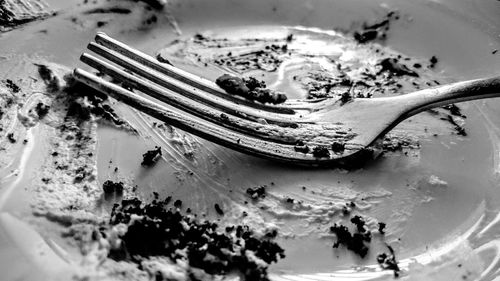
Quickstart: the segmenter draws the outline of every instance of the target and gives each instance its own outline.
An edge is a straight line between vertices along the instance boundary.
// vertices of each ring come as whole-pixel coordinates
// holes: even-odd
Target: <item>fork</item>
[[[416,114],[428,109],[454,103],[500,96],[500,77],[478,79],[460,82],[392,97],[366,98],[358,98],[341,105],[340,101],[331,99],[313,100],[292,100],[280,105],[270,105],[257,103],[227,94],[213,82],[184,71],[169,64],[161,63],[152,57],[130,47],[119,41],[99,32],[87,48],[102,57],[102,59],[88,53],[83,53],[80,60],[101,73],[110,76],[115,83],[79,68],[73,71],[74,77],[79,81],[126,104],[155,118],[205,139],[240,152],[264,158],[296,164],[318,166],[358,165],[373,157],[377,141],[400,122]]]

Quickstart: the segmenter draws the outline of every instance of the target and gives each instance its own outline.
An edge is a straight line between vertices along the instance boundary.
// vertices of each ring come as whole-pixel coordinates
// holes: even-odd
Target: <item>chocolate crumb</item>
[[[181,200],[176,200],[174,203],[174,207],[179,208],[181,208],[183,203]]]
[[[378,230],[380,234],[384,235],[385,233],[386,223],[380,222],[378,224]]]
[[[327,147],[325,146],[319,145],[315,147],[314,148],[312,152],[313,156],[317,158],[328,158],[330,157],[330,153]]]
[[[450,112],[450,114],[464,118],[466,118],[467,117],[463,114],[462,113],[460,108],[455,104],[449,104],[451,105],[446,105],[442,107]]]
[[[433,68],[438,62],[438,60],[436,56],[432,56],[429,61],[430,61],[430,67]]]
[[[387,32],[390,28],[391,22],[400,18],[396,11],[390,11],[382,18],[371,24],[364,22],[362,28],[354,32],[353,36],[356,41],[361,44],[367,43],[375,40],[384,41],[387,37]]]
[[[257,79],[253,77],[248,77],[250,78],[243,78],[243,81],[250,91],[254,90],[257,88],[266,88],[266,83],[263,81],[257,80]]]
[[[344,152],[345,148],[345,144],[344,143],[338,142],[337,141],[333,143],[331,147],[332,151],[336,153],[340,153]]]
[[[219,215],[224,215],[224,213],[222,209],[219,204],[216,203],[214,206],[214,207],[216,211]]]
[[[353,216],[355,217],[351,218],[351,223],[355,224],[357,228],[358,232],[364,233],[366,231],[365,227],[365,223],[364,219],[360,216]]]
[[[352,100],[352,96],[350,95],[349,91],[346,91],[342,93],[340,100],[342,103],[343,104],[344,104]]]
[[[345,216],[349,215],[351,211],[347,206],[343,206],[342,208],[342,212],[344,216]]]
[[[160,55],[162,54],[158,54],[156,57],[156,58],[159,62],[168,64],[173,66],[173,64],[167,59],[162,56]]]
[[[309,152],[310,151],[309,147],[302,141],[300,140],[298,141],[297,141],[294,147],[294,150],[297,152],[305,153],[305,154]]]
[[[358,31],[354,33],[354,39],[359,43],[364,43],[375,40],[379,36],[379,32],[376,30],[366,30],[362,31]]]
[[[385,253],[382,253],[377,256],[377,261],[383,270],[393,270],[394,272],[394,277],[399,277],[400,269],[397,262],[393,248],[391,246],[387,245],[387,246],[389,250],[389,254]]]
[[[108,24],[108,22],[106,21],[97,21],[96,26],[99,28],[104,26]]]
[[[40,102],[36,105],[35,110],[37,113],[39,118],[41,119],[45,117],[48,113],[50,109],[50,106],[43,104],[45,103]]]
[[[147,152],[143,154],[143,160],[141,163],[142,166],[150,167],[156,163],[162,154],[162,152],[161,147],[156,146],[155,149],[147,151]]]
[[[7,134],[7,139],[8,139],[10,143],[16,143],[17,140],[16,139],[14,136],[14,133],[11,133]]]
[[[419,77],[419,75],[414,71],[410,69],[404,64],[399,62],[399,60],[395,58],[386,58],[379,62],[379,64],[381,68],[380,72],[387,72],[391,75],[398,76],[403,76],[405,75],[415,77]]]
[[[228,74],[224,74],[216,79],[215,83],[229,94],[240,96],[244,98],[262,103],[280,104],[286,101],[287,97],[282,93],[266,88],[266,82],[260,81],[253,77],[246,78],[242,78],[234,76]]]
[[[359,216],[354,216],[356,217],[351,218],[351,222],[356,225],[356,232],[352,233],[349,230],[346,226],[334,224],[334,226],[330,227],[330,232],[334,233],[337,237],[337,241],[334,243],[333,248],[338,248],[340,244],[346,246],[350,250],[357,254],[361,257],[364,258],[368,252],[369,249],[367,243],[371,242],[371,232],[365,228],[365,222],[363,218]],[[345,210],[348,210],[346,206],[344,206]]]
[[[334,224],[334,226],[330,227],[330,232],[334,233],[338,240],[334,243],[333,248],[337,248],[341,245],[345,246],[350,250],[357,254],[363,258],[367,255],[369,248],[365,245],[365,241],[362,235],[358,233],[351,234],[349,230],[346,226]]]
[[[216,79],[215,83],[220,87],[230,94],[238,95],[241,96],[245,96],[249,93],[250,89],[247,87],[242,78],[241,78],[227,74],[224,74]]]
[[[104,193],[110,194],[113,193],[122,193],[124,189],[124,185],[123,182],[114,182],[110,180],[106,180],[103,184],[102,188],[103,188]]]
[[[266,194],[266,191],[265,186],[257,186],[259,187],[249,188],[246,191],[246,193],[253,199],[264,198]]]
[[[83,13],[85,14],[130,14],[132,11],[130,9],[119,7],[110,7],[108,8],[97,8],[88,10]]]
[[[6,79],[4,82],[7,88],[9,88],[12,92],[13,93],[19,93],[21,90],[21,88],[10,79]]]
[[[60,87],[60,82],[58,78],[53,72],[50,68],[45,65],[41,64],[34,64],[38,67],[38,72],[40,76],[46,85],[48,91],[51,92],[56,92],[60,90],[61,86]]]

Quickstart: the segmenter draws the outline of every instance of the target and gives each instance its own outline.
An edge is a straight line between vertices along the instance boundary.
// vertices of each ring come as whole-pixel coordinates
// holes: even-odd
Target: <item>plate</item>
[[[361,169],[352,171],[333,169],[307,169],[269,162],[231,151],[167,126],[156,128],[155,120],[117,103],[116,110],[140,133],[135,135],[103,124],[96,128],[97,182],[101,184],[108,179],[123,181],[142,197],[151,200],[153,192],[180,199],[195,212],[219,219],[222,225],[242,221],[259,229],[278,228],[278,241],[286,251],[286,258],[268,268],[273,280],[384,280],[393,278],[393,272],[381,269],[376,261],[376,255],[387,250],[386,244],[394,248],[404,277],[408,280],[494,280],[498,274],[498,240],[500,196],[498,192],[500,117],[497,109],[500,102],[494,99],[461,104],[468,136],[457,136],[449,125],[424,112],[402,123],[394,131],[418,138],[419,148],[385,154]],[[172,46],[173,40],[188,41],[196,34],[232,40],[255,39],[274,40],[292,34],[302,43],[301,50],[314,49],[323,44],[332,49],[337,35],[351,32],[362,24],[383,17],[388,11],[397,10],[402,18],[393,24],[380,48],[425,60],[435,55],[439,60],[435,73],[449,82],[499,74],[500,55],[492,53],[500,46],[498,37],[500,4],[495,2],[445,1],[378,1],[276,0],[270,1],[187,0],[170,2],[155,24],[144,24],[151,11],[138,9],[127,15],[113,14],[84,14],[90,8],[111,5],[107,2],[76,5],[60,1],[48,1],[49,6],[60,11],[58,15],[0,35],[0,53],[17,76],[26,71],[28,63],[35,59],[44,59],[71,68],[78,65],[78,57],[98,29],[149,54],[155,54]],[[74,263],[79,253],[61,234],[66,226],[46,222],[38,217],[32,218],[30,192],[44,158],[38,153],[45,150],[44,127],[39,126],[28,132],[36,141],[21,149],[22,153],[2,169],[1,210],[2,234],[0,243],[3,268],[13,268],[6,281],[18,278],[33,279],[43,273],[48,279],[65,276],[64,262]],[[357,203],[351,214],[365,217],[373,229],[378,221],[387,223],[386,235],[374,234],[368,256],[361,258],[342,247],[332,249],[335,238],[328,230],[335,223],[349,224],[349,216],[343,215],[342,206],[351,202]],[[179,60],[180,67],[211,79],[229,69]],[[164,149],[163,159],[152,169],[144,170],[139,165],[143,152],[157,145]],[[247,198],[246,189],[265,185],[269,194],[264,199],[256,201]],[[38,242],[43,252],[60,257],[48,265],[33,250],[37,245],[26,245],[26,241]],[[105,215],[119,198],[103,201],[101,197],[96,212]],[[224,208],[226,214],[221,219],[212,207],[216,202]],[[37,265],[25,273],[19,266],[23,261]],[[271,85],[278,80],[272,72],[262,77]],[[287,206],[289,198],[302,204]],[[96,21],[106,21],[105,25],[97,28]],[[241,219],[243,210],[251,215]],[[346,50],[339,48],[338,57]],[[10,77],[4,70],[1,77]]]

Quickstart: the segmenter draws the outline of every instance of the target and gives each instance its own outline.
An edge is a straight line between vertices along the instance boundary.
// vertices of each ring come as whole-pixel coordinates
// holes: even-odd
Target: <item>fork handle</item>
[[[404,100],[406,118],[426,110],[437,107],[450,104],[473,100],[497,97],[500,97],[500,76],[495,77],[478,79],[459,82],[446,85],[434,88],[427,89],[396,97]]]

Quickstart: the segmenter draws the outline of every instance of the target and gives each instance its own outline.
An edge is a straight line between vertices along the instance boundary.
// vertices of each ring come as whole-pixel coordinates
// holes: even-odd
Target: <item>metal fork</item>
[[[161,63],[152,57],[130,47],[102,33],[98,33],[87,48],[110,62],[86,53],[82,54],[81,61],[101,72],[108,75],[131,90],[78,68],[73,71],[76,79],[137,109],[167,123],[208,140],[238,151],[264,158],[298,164],[327,166],[338,165],[350,165],[372,155],[372,148],[378,140],[401,121],[424,110],[443,105],[470,100],[500,96],[500,77],[466,81],[393,97],[365,99],[357,99],[342,105],[336,100],[294,100],[278,106],[257,103],[227,94],[214,83],[168,64]],[[143,93],[157,100],[144,97]]]

